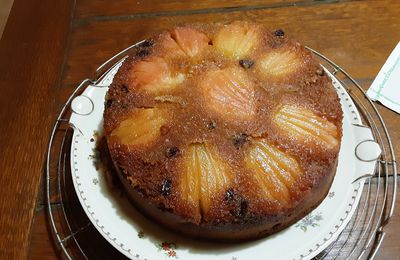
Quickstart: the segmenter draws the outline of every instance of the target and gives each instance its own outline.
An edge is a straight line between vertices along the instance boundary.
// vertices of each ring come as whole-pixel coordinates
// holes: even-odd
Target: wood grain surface
[[[40,178],[42,175],[45,152],[52,122],[54,118],[55,99],[60,82],[62,65],[64,58],[67,37],[69,33],[70,16],[73,3],[67,1],[42,0],[39,5],[34,1],[15,1],[6,26],[0,45],[0,87],[1,91],[0,102],[0,167],[1,171],[0,178],[0,259],[22,259],[27,257],[30,232],[34,216]]]
[[[400,6],[400,1],[391,1],[390,8],[379,1],[352,2],[336,3],[313,6],[297,6],[247,11],[239,11],[217,14],[211,13],[194,15],[166,16],[120,20],[94,21],[89,24],[76,22],[71,40],[71,47],[63,80],[63,86],[75,86],[84,78],[92,75],[97,66],[114,54],[128,46],[153,34],[182,23],[211,22],[225,22],[240,19],[256,20],[272,27],[285,29],[288,35],[334,59],[338,64],[342,64],[353,76],[359,79],[370,79],[374,77],[382,64],[378,62],[385,60],[386,56],[395,45],[400,37],[398,10]]]
[[[92,0],[62,1],[42,0],[39,4],[33,1],[15,0],[0,46],[0,85],[2,92],[0,96],[0,167],[1,171],[0,178],[0,259],[52,259],[61,258],[60,250],[51,231],[49,218],[46,209],[44,178],[44,160],[50,131],[55,117],[67,98],[84,78],[93,77],[95,69],[111,56],[128,46],[161,31],[182,23],[213,22],[226,22],[239,19],[257,21],[275,28],[282,28],[290,36],[326,55],[340,65],[359,81],[364,89],[368,88],[389,54],[400,39],[400,2],[396,0],[367,1],[250,1],[242,0],[170,1],[118,0],[112,1]],[[114,259],[122,258],[91,226],[77,202],[73,189],[63,194],[73,201],[67,211],[76,216],[71,226],[81,228],[76,237],[84,246],[101,249],[88,252],[94,258],[108,256]],[[400,209],[397,205],[394,217],[386,229],[387,235],[376,259],[400,259]],[[386,122],[395,145],[396,154],[400,157],[400,115],[378,104],[378,108]],[[64,212],[60,205],[60,196],[55,192],[51,197],[51,209],[54,214],[56,223],[66,228],[68,224],[63,221]],[[67,238],[66,245],[73,243],[73,238]],[[81,259],[81,254],[75,251],[74,256]],[[58,183],[51,183],[55,188]]]
[[[115,19],[115,17],[108,18],[108,16],[120,16],[117,18],[129,19],[136,17],[150,16],[152,15],[157,16],[164,15],[175,16],[181,14],[191,14],[219,12],[231,12],[237,10],[249,10],[287,7],[291,6],[325,4],[333,1],[319,1],[319,2],[312,0],[282,0],[284,1],[274,0],[265,1],[259,0],[250,1],[242,0],[222,0],[218,1],[214,0],[194,1],[179,1],[173,0],[169,1],[157,0],[150,1],[136,0],[137,1],[125,0],[115,1],[111,2],[106,5],[102,3],[102,0],[82,0],[77,7],[77,18],[99,19]]]

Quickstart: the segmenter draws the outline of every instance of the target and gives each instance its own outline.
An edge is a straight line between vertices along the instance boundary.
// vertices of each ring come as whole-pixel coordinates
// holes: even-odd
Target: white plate
[[[294,225],[276,234],[260,240],[237,244],[224,244],[201,242],[189,239],[178,235],[161,227],[145,218],[132,207],[125,197],[121,197],[121,192],[110,189],[101,171],[97,171],[94,165],[95,142],[90,140],[97,132],[101,132],[103,121],[104,97],[111,82],[121,63],[120,61],[96,86],[89,86],[82,95],[76,98],[71,105],[73,112],[70,119],[70,124],[75,128],[71,150],[71,166],[73,183],[83,208],[93,224],[109,243],[129,258],[138,259],[168,259],[172,258],[189,259],[225,259],[229,260],[238,259],[252,259],[256,256],[260,256],[264,259],[308,259],[314,257],[335,240],[351,218],[359,201],[365,179],[358,177],[373,173],[379,148],[374,141],[370,129],[362,126],[360,116],[354,104],[341,84],[330,74],[340,99],[344,113],[342,146],[340,152],[337,172],[328,196],[314,211]]]

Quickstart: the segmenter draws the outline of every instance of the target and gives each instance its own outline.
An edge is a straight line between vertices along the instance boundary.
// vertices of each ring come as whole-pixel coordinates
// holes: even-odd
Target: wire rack
[[[337,78],[345,88],[355,103],[362,117],[363,124],[371,128],[376,142],[380,145],[382,152],[373,175],[365,176],[366,180],[363,189],[360,202],[351,220],[337,239],[318,255],[314,259],[371,259],[375,257],[385,237],[385,228],[393,214],[395,205],[397,185],[397,165],[391,140],[388,131],[382,118],[374,104],[368,97],[359,84],[344,70],[326,57],[312,49],[307,48],[319,58],[321,64]],[[73,259],[106,259],[111,257],[115,259],[124,259],[125,257],[110,245],[94,227],[82,208],[74,190],[71,176],[70,161],[70,152],[72,135],[75,127],[68,122],[71,112],[70,103],[89,85],[97,85],[117,63],[145,41],[142,41],[127,48],[108,60],[97,69],[93,79],[85,79],[75,90],[68,99],[59,114],[53,128],[48,146],[46,168],[46,187],[48,218],[55,243],[62,258]]]

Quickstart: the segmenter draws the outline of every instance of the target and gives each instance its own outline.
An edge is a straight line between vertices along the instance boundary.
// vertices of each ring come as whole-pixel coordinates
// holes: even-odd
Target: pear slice
[[[171,72],[167,63],[163,58],[152,56],[138,62],[134,64],[132,71],[132,75],[139,89],[140,90],[144,90],[151,93],[157,93],[164,90],[168,90],[172,89],[181,83],[185,80],[185,76],[180,73],[174,74]]]
[[[157,108],[139,108],[129,115],[129,117],[122,121],[111,133],[111,137],[116,138],[121,144],[130,145],[144,145],[150,143],[160,137],[160,129],[163,125],[167,123],[168,117],[167,112],[161,109]]]
[[[169,34],[165,34],[161,35],[160,40],[160,48],[162,55],[164,55],[167,57],[173,58],[180,57],[186,57],[186,55],[176,41],[172,38],[170,34],[168,33]]]
[[[260,67],[261,73],[265,75],[265,76],[276,77],[286,76],[290,75],[298,69],[301,65],[301,61],[297,54],[290,50],[273,50],[261,57],[260,62]]]
[[[176,41],[177,45],[181,48],[184,53],[190,57],[194,57],[203,51],[203,49],[207,47],[210,40],[206,35],[194,29],[187,27],[177,27],[171,33],[171,37]]]
[[[257,27],[251,24],[244,22],[236,22],[222,28],[217,34],[213,42],[213,44],[217,50],[225,56],[232,58],[239,59],[251,53],[252,50],[257,46],[259,35]]]
[[[290,202],[290,194],[289,190],[291,186],[299,176],[303,173],[297,161],[289,155],[281,151],[277,148],[270,144],[264,139],[254,139],[246,156],[245,161],[247,167],[253,175],[255,182],[260,188],[267,198],[278,201],[280,204],[284,205]]]
[[[237,68],[230,68],[226,69],[209,72],[200,84],[200,87],[203,93],[204,101],[207,108],[214,112],[219,114],[227,119],[236,120],[242,120],[251,119],[255,114],[254,88],[244,72]]]
[[[308,141],[310,140],[329,149],[337,148],[339,143],[338,137],[339,137],[337,126],[325,119],[316,115],[311,111],[294,105],[284,105],[278,110],[273,119],[276,125],[284,132],[285,132],[294,138],[303,141]]]
[[[185,162],[184,163],[185,167],[181,179],[179,187],[180,193],[183,199],[187,201],[191,205],[198,209],[199,214],[207,212],[210,208],[214,198],[219,194],[222,194],[227,188],[232,179],[231,173],[229,172],[223,160],[215,150],[209,145],[202,143],[196,143],[190,145],[187,150],[184,157]]]

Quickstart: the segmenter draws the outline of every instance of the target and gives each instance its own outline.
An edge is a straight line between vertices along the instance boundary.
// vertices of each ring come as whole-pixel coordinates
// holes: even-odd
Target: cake
[[[270,29],[260,24],[243,21],[228,24],[192,25],[176,27],[141,43],[123,63],[119,69],[106,95],[104,117],[104,131],[109,152],[124,190],[136,208],[155,221],[173,230],[198,238],[226,241],[238,241],[260,238],[283,229],[302,218],[320,204],[328,192],[336,171],[342,133],[342,112],[338,97],[329,78],[310,51],[300,44],[289,39],[281,29]]]

